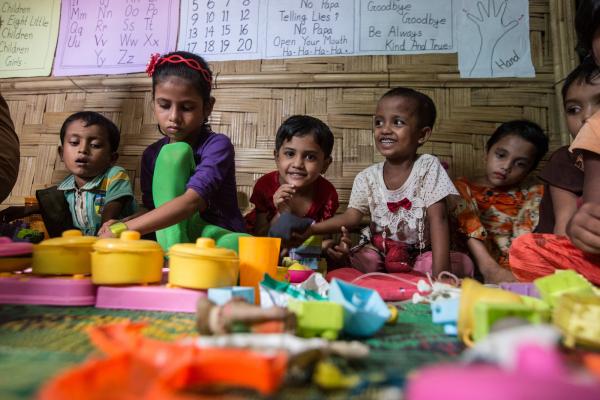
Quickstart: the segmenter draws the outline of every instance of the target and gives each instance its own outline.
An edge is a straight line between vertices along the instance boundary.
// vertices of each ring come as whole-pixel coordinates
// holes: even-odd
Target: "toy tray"
[[[207,296],[206,291],[195,290],[179,288],[173,288],[162,285],[154,285],[152,286],[126,286],[120,287],[102,286],[98,287],[96,303],[96,308],[137,310],[177,312],[195,313],[198,299]]]
[[[15,274],[0,277],[0,304],[21,304],[44,305],[71,306],[87,306],[94,305],[96,301],[96,289],[89,278],[85,278],[79,279],[71,277],[37,277],[26,274]]]

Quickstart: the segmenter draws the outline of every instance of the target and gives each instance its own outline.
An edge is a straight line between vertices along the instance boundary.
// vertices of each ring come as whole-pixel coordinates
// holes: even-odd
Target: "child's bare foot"
[[[516,280],[514,276],[511,271],[501,267],[499,264],[491,264],[487,265],[480,265],[480,270],[484,277],[485,283],[491,283],[495,284],[505,282],[515,282]]]

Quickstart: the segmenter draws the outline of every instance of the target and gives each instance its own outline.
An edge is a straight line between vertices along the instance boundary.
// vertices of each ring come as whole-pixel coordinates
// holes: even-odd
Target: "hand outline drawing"
[[[481,40],[475,61],[469,73],[469,77],[477,67],[481,67],[482,63],[489,63],[490,76],[493,76],[492,62],[495,49],[500,40],[510,31],[518,25],[518,21],[515,19],[506,23],[502,23],[507,6],[508,0],[503,0],[497,9],[495,0],[488,0],[487,8],[484,6],[483,1],[477,1],[477,7],[479,12],[478,16],[468,12],[466,14],[467,18],[476,24]],[[484,48],[484,43],[494,43],[490,48]],[[494,40],[493,35],[499,35]]]

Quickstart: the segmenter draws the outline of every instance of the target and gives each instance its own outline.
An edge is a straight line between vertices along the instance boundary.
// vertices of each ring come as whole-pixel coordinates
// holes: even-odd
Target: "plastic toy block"
[[[366,337],[374,334],[383,326],[390,316],[390,310],[380,296],[375,290],[359,286],[353,285],[337,279],[333,279],[330,285],[329,296],[329,300],[342,305],[344,309],[344,332],[350,335]]]
[[[458,319],[459,308],[460,302],[460,298],[453,298],[449,299],[442,299],[434,301],[431,305],[432,316],[432,320],[434,323],[443,324],[453,323],[455,326]]]
[[[320,337],[330,340],[336,340],[344,325],[344,310],[341,305],[333,302],[309,301],[297,301],[291,300],[288,304],[288,309],[296,314],[297,318],[297,335],[303,337]]]
[[[80,278],[72,277],[66,278],[62,277],[37,277],[26,274],[15,274],[4,277],[0,277],[0,304],[23,304],[44,305],[67,306],[90,306],[95,304],[96,300],[96,288],[91,282],[90,278]]]
[[[207,295],[205,291],[169,287],[156,285],[157,286],[127,286],[123,287],[101,286],[98,289],[96,304],[96,308],[140,310],[158,311],[195,313],[198,299]]]
[[[512,317],[526,320],[532,324],[539,324],[545,322],[549,319],[549,313],[536,309],[529,305],[525,304],[510,303],[506,304],[499,304],[480,302],[474,306],[474,326],[473,337],[475,341],[479,341],[489,334],[494,323],[505,318]]]
[[[507,283],[500,283],[500,288],[504,290],[510,291],[517,294],[522,295],[539,298],[540,296],[539,291],[533,283],[529,282],[511,282]]]
[[[235,297],[243,298],[247,303],[254,304],[254,287],[249,287],[233,286],[231,287],[212,288],[208,289],[208,299],[214,303],[218,305],[222,305],[226,303],[230,300]]]
[[[564,271],[558,271],[554,274],[541,278],[536,279],[534,283],[538,290],[542,299],[548,303],[552,307],[556,306],[560,297],[565,294],[569,293],[584,294],[594,294],[593,287],[584,277],[572,270],[566,270]]]
[[[600,296],[592,295],[568,294],[561,297],[553,313],[553,322],[562,332],[564,336],[564,342],[567,347],[573,347],[577,344],[581,344],[595,348],[600,350]]]

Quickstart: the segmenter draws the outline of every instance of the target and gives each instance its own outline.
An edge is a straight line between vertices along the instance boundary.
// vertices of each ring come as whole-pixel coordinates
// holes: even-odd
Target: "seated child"
[[[159,130],[165,136],[148,147],[143,153],[141,177],[142,200],[149,212],[124,221],[110,221],[102,227],[101,237],[112,237],[127,229],[139,231],[143,235],[156,231],[157,240],[165,250],[175,243],[192,242],[202,234],[202,228],[207,223],[223,232],[223,236],[230,236],[231,231],[241,232],[245,230],[243,217],[238,207],[233,144],[226,135],[213,132],[208,121],[216,99],[211,96],[212,82],[212,73],[203,57],[184,51],[178,51],[161,56],[155,53],[149,62],[147,72],[152,78],[153,108]],[[230,244],[237,249],[237,235]]]
[[[63,193],[66,200],[72,221],[64,222],[65,226],[71,225],[82,231],[84,235],[96,235],[102,223],[115,218],[127,217],[135,211],[135,201],[128,175],[123,168],[113,165],[118,159],[117,151],[121,135],[115,124],[99,113],[88,111],[71,114],[64,122],[60,131],[61,146],[59,148],[59,154],[66,168],[70,173],[58,186],[57,191]],[[47,190],[38,191],[39,206],[46,222],[45,210],[53,210],[55,206],[43,203],[48,196],[40,197],[40,192],[48,193]],[[12,212],[13,218],[39,212],[36,206],[15,212],[18,207],[4,212]]]
[[[344,227],[351,228],[359,225],[364,216],[371,215],[370,238],[366,244],[350,253],[350,260],[353,267],[364,272],[374,272],[378,271],[399,272],[410,271],[417,257],[431,246],[433,252],[432,263],[424,268],[437,277],[443,270],[450,270],[449,235],[445,200],[449,195],[458,194],[445,170],[437,158],[428,154],[417,154],[417,149],[429,139],[436,116],[435,105],[430,97],[413,89],[398,87],[388,91],[378,101],[374,117],[374,138],[376,149],[386,160],[362,170],[355,178],[348,207],[344,213],[311,226],[301,236],[338,232]],[[453,271],[462,275],[462,271]]]
[[[281,213],[289,212],[299,217],[306,217],[318,222],[333,217],[339,205],[337,192],[334,186],[322,176],[330,165],[334,139],[332,132],[326,124],[314,117],[303,115],[295,115],[285,120],[279,128],[276,135],[274,154],[277,170],[264,175],[256,183],[249,201],[256,207],[246,216],[247,232],[260,236],[266,236],[270,227],[279,217]],[[332,240],[323,241],[324,248],[331,246]]]
[[[471,180],[460,178],[454,182],[461,195],[454,206],[453,213],[457,221],[460,233],[466,236],[466,244],[486,282],[490,283],[514,281],[508,262],[508,251],[513,239],[525,233],[532,232],[538,222],[538,209],[543,193],[543,186],[539,184],[529,184],[526,179],[530,172],[534,170],[548,149],[548,138],[537,124],[523,120],[516,120],[501,124],[486,143],[485,175]]]

